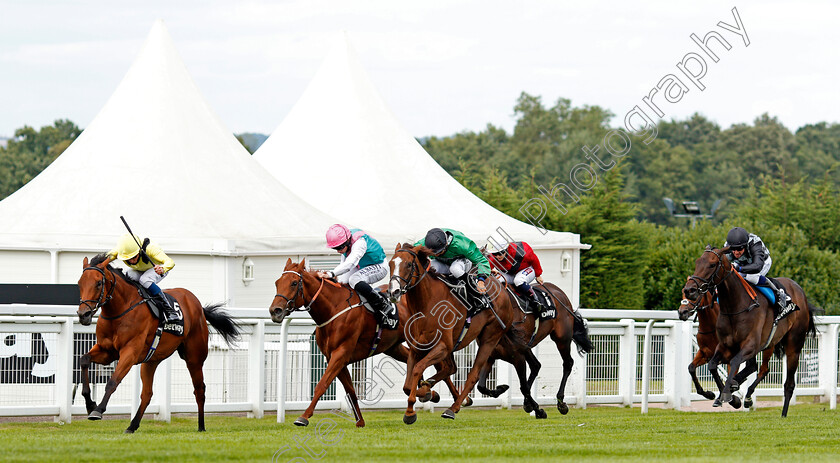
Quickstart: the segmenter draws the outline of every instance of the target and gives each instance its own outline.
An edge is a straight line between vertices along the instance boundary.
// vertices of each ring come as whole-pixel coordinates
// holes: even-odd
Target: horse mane
[[[128,278],[128,277],[121,268],[114,267],[109,263],[106,268],[110,270],[114,273],[119,276],[125,281],[134,284],[134,282]],[[96,266],[104,262],[108,259],[107,253],[101,253],[92,258],[92,259],[89,263],[90,266]]]

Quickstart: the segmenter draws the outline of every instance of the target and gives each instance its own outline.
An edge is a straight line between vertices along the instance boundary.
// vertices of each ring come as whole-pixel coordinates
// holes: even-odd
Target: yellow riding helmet
[[[137,235],[126,234],[125,234],[120,237],[117,246],[117,258],[124,261],[129,260],[136,256],[139,252],[140,248],[138,244],[141,240]]]

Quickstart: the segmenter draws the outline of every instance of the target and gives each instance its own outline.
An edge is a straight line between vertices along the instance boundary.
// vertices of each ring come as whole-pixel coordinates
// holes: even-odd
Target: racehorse
[[[698,330],[696,337],[698,349],[692,361],[687,367],[698,394],[710,400],[716,398],[715,393],[703,389],[696,375],[697,367],[707,364],[713,355],[718,344],[718,340],[716,332],[716,326],[720,308],[713,291],[703,294],[700,302],[696,304],[688,300],[684,293],[678,310],[679,318],[685,322],[693,315],[697,314]],[[757,371],[757,363],[754,357],[747,361],[747,366],[736,375],[733,387],[737,387],[753,372]],[[720,392],[724,386],[717,369],[709,371]],[[762,368],[769,370],[769,364],[772,348],[765,350]],[[741,408],[741,399],[733,394],[729,403],[736,409]],[[745,397],[744,404],[748,409],[752,404],[751,394]],[[720,398],[718,395],[715,406],[721,406]],[[754,390],[755,386],[750,389]]]
[[[307,426],[317,403],[337,376],[348,394],[358,427],[365,426],[349,370],[348,365],[380,353],[384,353],[405,364],[409,353],[401,343],[405,340],[403,336],[404,321],[408,319],[407,309],[402,305],[398,305],[400,324],[396,330],[381,330],[381,338],[376,344],[376,337],[378,326],[372,314],[363,308],[358,295],[347,286],[317,277],[314,272],[307,271],[305,259],[297,264],[288,259],[281,277],[275,281],[276,293],[269,310],[272,320],[277,323],[282,323],[283,319],[298,308],[308,311],[318,325],[315,332],[316,343],[328,361],[327,368],[315,388],[310,405],[293,424],[300,426]],[[436,366],[454,397],[459,395],[449,376],[456,372],[455,359],[451,356]],[[424,388],[424,400],[440,401],[439,395],[430,391],[426,393]]]
[[[447,358],[455,351],[466,347],[475,339],[479,345],[474,362],[459,396],[449,408],[443,412],[442,417],[452,419],[461,408],[461,404],[475,385],[480,371],[487,362],[493,350],[507,330],[512,329],[513,309],[507,297],[494,297],[492,307],[470,317],[462,301],[451,292],[447,284],[435,278],[426,278],[429,274],[431,250],[423,246],[412,246],[408,244],[398,244],[389,263],[391,277],[390,290],[392,299],[397,300],[405,294],[405,303],[411,315],[405,328],[409,349],[406,379],[403,390],[408,396],[408,405],[403,420],[407,424],[413,424],[417,418],[414,408],[417,393],[413,388],[426,368]],[[485,281],[488,294],[499,296],[504,289],[494,277]]]
[[[520,388],[526,401],[523,405],[525,412],[535,411],[538,418],[545,418],[545,412],[541,410],[533,400],[529,404],[530,391],[541,367],[539,362],[529,346],[536,345],[550,335],[563,360],[563,375],[557,394],[557,408],[564,416],[570,410],[564,400],[564,390],[574,362],[571,352],[571,342],[576,342],[580,354],[591,352],[594,346],[588,336],[588,330],[582,319],[578,320],[572,311],[570,300],[560,288],[550,282],[542,285],[553,300],[556,308],[556,318],[541,321],[537,330],[536,325],[537,313],[526,313],[518,311],[513,325],[520,325],[521,330],[511,331],[504,336],[494,350],[487,365],[481,371],[477,388],[481,393],[497,398],[508,389],[509,385],[501,385],[492,390],[486,389],[486,380],[494,360],[501,359],[513,365],[519,378]],[[516,304],[514,294],[504,284],[512,305]],[[531,369],[531,375],[526,379],[526,363]],[[519,340],[513,340],[512,336],[525,336]]]
[[[142,363],[140,372],[142,381],[141,403],[126,432],[131,433],[137,430],[145,410],[151,400],[154,373],[159,363],[177,351],[186,364],[192,379],[198,411],[198,431],[205,431],[204,417],[205,387],[202,367],[208,353],[208,321],[229,344],[238,339],[240,328],[229,315],[219,310],[223,304],[202,305],[193,293],[181,287],[165,291],[175,298],[182,311],[184,319],[184,335],[177,336],[164,332],[155,347],[156,331],[160,322],[147,307],[148,302],[140,294],[137,287],[122,271],[109,265],[111,259],[100,253],[89,263],[86,257],[83,262],[83,271],[78,283],[81,298],[77,313],[81,324],[87,326],[96,312],[101,309],[96,326],[96,344],[79,360],[83,382],[82,392],[90,420],[100,420],[114,391],[133,365]],[[90,363],[107,365],[116,360],[120,360],[106,385],[105,393],[98,406],[92,399],[89,378]]]
[[[786,416],[796,383],[796,372],[800,354],[808,334],[816,335],[812,310],[802,289],[795,281],[785,278],[777,279],[799,309],[793,312],[775,324],[771,302],[762,297],[754,297],[749,285],[731,265],[725,255],[730,248],[716,249],[709,245],[697,260],[694,273],[683,288],[684,294],[689,301],[698,303],[704,294],[716,291],[721,311],[715,327],[719,343],[709,363],[709,370],[716,369],[719,363],[729,363],[730,371],[720,397],[721,401],[728,402],[731,398],[732,388],[741,363],[755,357],[759,351],[775,346],[775,351],[779,356],[783,351],[787,364],[787,374],[784,386],[784,400],[782,416]],[[751,389],[765,376],[767,372],[761,371]]]

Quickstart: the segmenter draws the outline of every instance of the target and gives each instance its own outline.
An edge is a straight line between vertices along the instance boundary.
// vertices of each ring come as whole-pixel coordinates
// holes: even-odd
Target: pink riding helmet
[[[351,232],[346,226],[339,224],[335,224],[330,226],[326,233],[327,248],[335,248],[343,244],[351,238]]]

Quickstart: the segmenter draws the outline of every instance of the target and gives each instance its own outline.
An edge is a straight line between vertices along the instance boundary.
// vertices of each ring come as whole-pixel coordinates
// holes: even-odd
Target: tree
[[[69,120],[56,120],[53,126],[46,126],[37,131],[27,125],[15,131],[14,138],[10,140],[5,148],[0,148],[0,199],[4,198],[23,186],[50,164],[81,134],[81,130]]]

